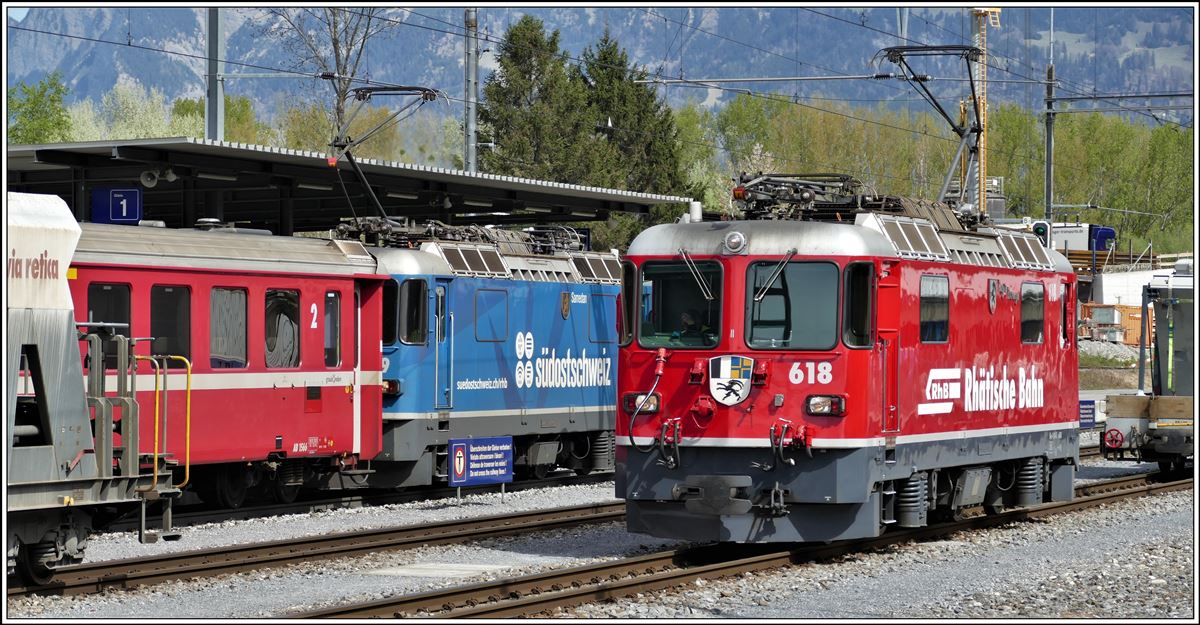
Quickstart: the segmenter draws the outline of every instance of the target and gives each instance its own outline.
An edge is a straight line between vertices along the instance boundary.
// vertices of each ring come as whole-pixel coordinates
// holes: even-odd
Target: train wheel
[[[274,500],[279,503],[288,504],[295,502],[301,489],[301,485],[284,485],[280,480],[276,479],[271,481],[270,490],[271,495]]]
[[[17,572],[21,579],[30,585],[47,585],[53,578],[55,572],[44,564],[39,556],[46,548],[53,550],[55,546],[51,543],[39,543],[31,545],[22,545],[20,551],[17,564]]]
[[[535,465],[532,469],[532,474],[535,479],[545,479],[550,471],[551,465],[545,464]]]
[[[995,516],[1003,513],[1008,510],[1008,506],[1002,503],[995,504],[983,504],[983,509],[986,515],[991,516]]]
[[[1185,467],[1185,461],[1181,459],[1163,459],[1158,461],[1158,465],[1161,472],[1166,473],[1182,473]]]
[[[215,477],[215,490],[218,504],[224,507],[234,509],[241,507],[244,503],[248,492],[247,478],[245,470],[238,465],[224,467]]]

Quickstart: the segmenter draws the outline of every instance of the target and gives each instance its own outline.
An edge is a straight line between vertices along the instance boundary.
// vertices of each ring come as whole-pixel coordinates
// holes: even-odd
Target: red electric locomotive
[[[379,350],[360,350],[358,346],[380,344],[383,276],[375,275],[375,261],[358,242],[231,234],[246,229],[220,228],[206,231],[86,224],[68,276],[79,319],[104,324],[119,324],[117,332],[135,339],[136,385],[142,453],[168,455],[177,465],[176,470],[203,498],[230,507],[240,506],[249,488],[261,483],[282,502],[294,499],[302,484],[317,485],[323,480],[361,480],[366,472],[357,461],[372,458],[381,450],[381,356]],[[85,368],[103,366],[108,370],[108,391],[116,390],[115,357],[103,363],[87,362]]]
[[[746,220],[658,225],[641,233],[629,247],[623,292],[622,338],[617,436],[617,495],[626,499],[628,530],[662,537],[741,542],[821,541],[876,536],[889,526],[914,527],[978,504],[988,510],[1070,499],[1078,454],[1077,357],[1074,333],[1075,276],[1068,262],[1029,234],[991,229],[941,203],[861,194],[848,176],[760,176],[734,191],[746,208]]]

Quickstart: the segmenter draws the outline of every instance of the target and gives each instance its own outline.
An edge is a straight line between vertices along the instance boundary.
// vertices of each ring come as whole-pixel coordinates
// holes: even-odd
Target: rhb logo
[[[929,371],[924,388],[924,402],[918,403],[917,415],[931,415],[948,414],[954,410],[957,402],[961,402],[961,409],[966,412],[1040,408],[1045,406],[1044,380],[1041,376],[1036,365],[1015,367],[1015,380],[1008,365],[985,367],[951,368],[936,368]]]

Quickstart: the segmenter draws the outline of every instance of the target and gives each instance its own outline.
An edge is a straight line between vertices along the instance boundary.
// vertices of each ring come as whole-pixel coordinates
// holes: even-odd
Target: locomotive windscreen
[[[638,335],[640,345],[644,347],[706,348],[716,346],[721,330],[720,314],[722,279],[720,264],[713,261],[700,261],[693,264],[672,261],[645,263],[642,273],[641,314]]]
[[[785,349],[828,350],[837,344],[838,270],[836,265],[826,262],[789,262],[772,282],[771,278],[777,269],[778,262],[757,262],[750,265],[747,278],[747,304],[750,308],[746,330],[747,342],[751,347],[759,349]]]

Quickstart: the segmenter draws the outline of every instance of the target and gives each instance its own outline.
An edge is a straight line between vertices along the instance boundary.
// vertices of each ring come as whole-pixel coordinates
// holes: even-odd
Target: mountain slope
[[[593,8],[479,9],[481,30],[491,41],[483,40],[482,79],[494,65],[494,52],[507,27],[525,11],[541,18],[549,29],[558,29],[567,54],[576,57],[607,28],[646,71],[670,77],[703,78],[769,76],[860,75],[897,69],[891,63],[872,64],[872,58],[880,48],[899,44],[895,9],[703,8],[670,7],[645,10],[637,8]],[[69,100],[98,99],[124,74],[163,91],[169,99],[200,96],[204,93],[205,9],[123,8],[33,8],[21,22],[8,21],[8,84],[37,81],[53,70],[61,71],[71,91]],[[1106,8],[1055,10],[1055,64],[1064,92],[1109,92],[1190,91],[1193,84],[1193,16],[1188,8]],[[458,97],[462,92],[462,9],[388,10],[396,26],[370,43],[364,76],[388,82],[433,86]],[[907,85],[891,79],[731,84],[729,90],[663,87],[672,104],[692,98],[711,105],[731,99],[733,87],[780,92],[823,107],[819,98],[854,100],[856,105],[872,105],[881,100],[899,100],[895,105],[924,107]],[[1047,56],[1049,9],[1004,8],[1000,28],[989,31],[991,79],[1042,79]],[[316,71],[299,65],[278,42],[261,35],[262,11],[252,9],[224,9],[229,74],[285,70]],[[327,97],[329,88],[314,79],[229,77],[226,82],[227,93],[250,96],[261,115],[269,116],[298,98]],[[919,8],[908,18],[909,43],[962,44],[970,41],[971,17],[958,8]],[[994,102],[1014,101],[1030,108],[1041,108],[1042,86],[999,82],[989,89]],[[944,81],[932,83],[945,94],[960,94],[966,90],[962,64],[947,62],[923,70]],[[20,30],[29,29],[113,42],[105,43]],[[459,115],[462,107],[455,103],[445,114]]]

